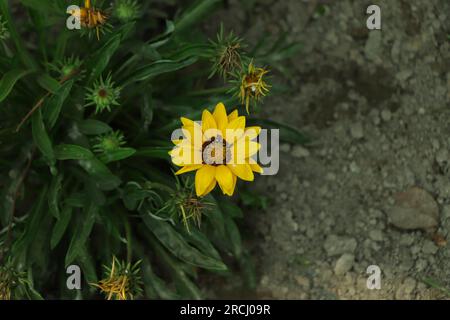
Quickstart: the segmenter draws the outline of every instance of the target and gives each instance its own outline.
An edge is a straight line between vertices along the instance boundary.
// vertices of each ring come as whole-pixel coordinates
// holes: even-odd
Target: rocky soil
[[[293,88],[290,92],[267,99],[261,111],[265,116],[291,124],[311,137],[311,143],[305,146],[282,144],[280,154],[280,172],[275,176],[263,176],[253,185],[269,198],[269,207],[265,211],[253,210],[246,212],[245,225],[250,232],[248,245],[256,261],[259,276],[257,289],[259,297],[286,299],[444,299],[449,297],[450,283],[450,246],[446,240],[450,235],[450,105],[450,3],[444,0],[312,1],[287,0],[279,1],[259,0],[245,12],[240,1],[230,1],[229,9],[219,14],[238,33],[247,32],[248,37],[276,36],[287,30],[292,40],[303,43],[302,51],[288,63],[293,76],[274,78]],[[382,31],[369,31],[366,27],[366,9],[369,4],[378,4],[382,11]],[[381,290],[369,290],[366,285],[369,265],[378,265],[381,270]]]

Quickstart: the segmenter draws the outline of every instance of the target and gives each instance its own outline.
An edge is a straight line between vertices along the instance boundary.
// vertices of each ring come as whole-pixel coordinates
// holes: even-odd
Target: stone
[[[354,139],[362,139],[364,136],[364,132],[362,124],[359,122],[357,122],[350,127],[350,131],[351,135]]]
[[[354,238],[350,238],[341,236],[333,235],[329,235],[326,239],[324,243],[324,248],[328,256],[334,256],[341,255],[345,253],[353,253],[355,250],[357,246],[357,242]]]
[[[371,230],[369,233],[369,237],[374,241],[383,241],[383,232],[380,230]]]
[[[426,241],[425,241],[422,247],[422,252],[425,254],[435,254],[438,250],[438,248],[432,241],[428,240]]]
[[[394,195],[395,203],[391,208],[387,210],[387,215],[391,224],[401,229],[409,230],[418,229],[428,230],[436,228],[439,222],[439,211],[438,206],[433,197],[429,193],[422,189],[417,187],[413,187],[404,192],[400,192]]]
[[[338,275],[343,275],[350,271],[353,266],[355,257],[353,254],[350,254],[346,253],[341,256],[336,262],[334,269],[335,274]]]
[[[413,291],[415,290],[417,283],[413,278],[412,278],[407,277],[404,281],[398,288],[396,292],[395,297],[397,300],[403,300],[412,299],[413,297]]]
[[[293,156],[297,158],[305,158],[310,156],[310,151],[305,148],[299,145],[295,145],[297,146],[294,146],[291,153],[292,155]]]
[[[387,122],[391,120],[392,116],[391,112],[389,112],[391,111],[386,109],[381,112],[381,116],[383,120]]]

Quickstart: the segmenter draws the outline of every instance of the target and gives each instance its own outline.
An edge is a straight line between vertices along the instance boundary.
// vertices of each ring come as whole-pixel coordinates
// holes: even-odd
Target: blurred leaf
[[[88,160],[94,158],[94,154],[89,150],[83,147],[76,145],[62,144],[55,147],[55,155],[57,160]]]
[[[187,9],[175,23],[175,32],[178,33],[182,31],[186,31],[189,28],[195,24],[200,23],[202,19],[206,14],[211,13],[216,5],[218,5],[222,0],[197,0],[191,7]]]
[[[47,133],[42,117],[41,108],[33,114],[31,118],[32,122],[32,129],[33,139],[35,143],[38,148],[42,153],[46,159],[46,160],[50,166],[53,166],[55,159],[54,153],[51,140]]]
[[[72,215],[72,210],[73,210],[71,206],[66,206],[62,211],[59,220],[57,220],[53,228],[51,235],[50,245],[51,249],[54,249],[58,244],[62,238],[65,233],[71,219]]]
[[[98,213],[98,208],[95,204],[91,204],[83,210],[83,214],[80,218],[76,229],[73,235],[66,255],[65,262],[65,266],[70,265],[79,255],[84,250],[84,246],[90,235],[95,222],[96,217]]]
[[[193,64],[197,61],[197,57],[191,57],[184,60],[177,61],[169,60],[161,60],[145,65],[134,71],[130,77],[125,82],[123,86],[127,86],[134,82],[136,82],[148,80],[158,75],[175,71],[186,67]]]
[[[233,201],[223,197],[222,197],[217,200],[217,201],[221,209],[224,213],[225,214],[233,218],[243,218],[243,213],[241,208],[234,203],[233,202]]]
[[[189,245],[183,237],[167,222],[155,219],[148,214],[142,213],[141,216],[145,224],[161,243],[173,254],[180,259],[193,265],[208,269],[222,271],[227,270],[227,267],[220,260],[204,255],[197,249]]]
[[[130,157],[134,154],[135,154],[136,150],[132,148],[121,148],[113,150],[107,151],[106,151],[99,156],[100,160],[105,163],[109,163],[122,160]]]
[[[168,160],[170,159],[170,155],[168,154],[172,149],[172,147],[145,147],[138,149],[136,153],[133,155],[136,157],[144,157]]]
[[[49,128],[53,128],[60,114],[63,104],[68,96],[71,90],[75,80],[70,80],[65,83],[49,98],[46,101],[43,108],[45,117],[49,126]]]
[[[250,190],[242,189],[239,195],[242,202],[244,206],[246,206],[266,210],[268,205],[268,201],[266,197],[259,194],[259,193],[248,191]]]
[[[119,33],[110,38],[98,51],[96,51],[93,55],[87,64],[87,69],[91,70],[89,83],[99,78],[102,73],[105,69],[109,63],[112,57],[119,47],[122,35]]]
[[[55,93],[58,91],[61,85],[60,85],[59,81],[53,78],[49,75],[45,73],[38,76],[37,79],[38,84],[47,91],[54,94]]]
[[[61,218],[60,217],[60,211],[58,203],[59,203],[60,196],[60,192],[62,188],[62,183],[63,177],[60,173],[52,178],[52,181],[50,185],[48,199],[49,210],[52,215],[57,219]]]
[[[93,119],[87,119],[85,120],[81,120],[77,122],[78,129],[79,129],[81,133],[88,135],[99,135],[112,131],[112,128],[107,124],[101,121]]]
[[[12,69],[12,70],[3,75],[3,76],[0,80],[0,102],[2,102],[9,94],[13,88],[16,82],[23,77],[31,72],[32,71],[26,70],[16,69]]]

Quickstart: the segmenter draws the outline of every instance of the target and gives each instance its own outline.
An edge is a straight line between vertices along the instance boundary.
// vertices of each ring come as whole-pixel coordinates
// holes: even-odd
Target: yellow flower
[[[223,104],[219,103],[212,114],[207,110],[203,111],[201,123],[195,122],[186,118],[181,118],[182,124],[183,139],[174,140],[175,148],[170,152],[173,164],[183,167],[176,174],[180,174],[195,171],[195,187],[197,196],[205,196],[215,188],[217,184],[225,195],[233,195],[236,184],[237,178],[247,181],[254,181],[254,176],[253,172],[262,173],[262,169],[253,158],[260,149],[260,144],[254,141],[260,133],[261,127],[246,127],[246,116],[239,116],[237,109],[228,115]]]
[[[239,98],[241,99],[241,103],[246,105],[246,110],[249,115],[249,106],[251,99],[255,102],[259,101],[262,97],[266,96],[269,91],[270,86],[264,81],[264,77],[269,71],[263,68],[258,68],[254,66],[253,62],[250,62],[247,72],[242,75],[239,94]]]
[[[107,300],[127,300],[134,299],[135,296],[140,294],[142,290],[140,287],[141,285],[141,280],[139,276],[140,269],[138,267],[140,261],[133,265],[121,263],[114,255],[111,268],[105,266],[107,277],[103,279],[97,284],[90,284],[100,289],[106,296]]]

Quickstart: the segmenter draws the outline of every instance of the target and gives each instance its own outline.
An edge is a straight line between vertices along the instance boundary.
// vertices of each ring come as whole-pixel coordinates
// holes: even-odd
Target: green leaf
[[[42,117],[41,108],[32,115],[32,131],[33,139],[37,147],[41,151],[49,165],[52,166],[54,165],[55,159],[52,143],[47,133]]]
[[[229,241],[230,241],[231,247],[233,254],[236,258],[240,257],[242,253],[242,243],[240,233],[238,228],[232,218],[227,215],[224,215],[226,233],[227,233]]]
[[[250,191],[251,190],[242,189],[239,195],[242,202],[244,206],[245,206],[266,210],[268,206],[268,202],[267,197],[264,196],[258,193]]]
[[[84,246],[90,235],[94,225],[96,217],[98,213],[98,208],[95,204],[91,204],[83,211],[83,216],[79,219],[77,227],[72,237],[65,259],[65,265],[67,266],[71,264],[79,255],[84,250]]]
[[[72,216],[72,210],[73,210],[71,206],[66,206],[62,211],[60,215],[60,219],[56,222],[53,228],[51,237],[50,242],[51,249],[53,249],[57,246],[64,235]]]
[[[77,126],[81,133],[85,134],[86,135],[99,135],[112,131],[112,128],[107,124],[101,121],[92,119],[87,119],[85,120],[81,120],[77,122]]]
[[[132,148],[120,148],[118,149],[104,152],[103,154],[99,156],[100,160],[105,163],[109,163],[122,160],[130,157],[134,154],[135,154],[136,150]]]
[[[170,147],[144,147],[139,149],[138,149],[136,153],[133,155],[136,157],[141,157],[152,158],[168,160],[170,159],[170,155],[168,153],[173,149]]]
[[[62,188],[62,184],[63,176],[59,174],[52,178],[52,181],[49,190],[48,200],[49,210],[52,215],[57,219],[61,218],[60,217],[60,211],[58,203],[59,203],[60,196],[60,192]]]
[[[219,205],[224,214],[226,214],[233,218],[243,218],[243,213],[241,208],[228,199],[222,197],[218,199],[218,201]]]
[[[112,57],[119,47],[121,40],[122,35],[119,32],[110,39],[98,50],[94,54],[87,64],[87,69],[90,70],[90,83],[96,79],[100,76],[107,66]]]
[[[133,72],[129,79],[125,82],[124,87],[133,83],[136,82],[148,80],[158,75],[166,73],[173,72],[186,67],[194,63],[199,59],[196,57],[190,57],[183,60],[178,61],[168,60],[160,60],[143,66]]]
[[[85,278],[88,283],[96,283],[98,282],[94,260],[94,255],[87,250],[86,245],[79,250],[79,254],[77,259],[80,264],[81,267]]]
[[[58,80],[57,80],[53,78],[49,75],[45,73],[43,74],[42,74],[37,77],[37,81],[40,86],[49,92],[54,94],[55,93],[58,91],[61,86]]]
[[[78,145],[65,144],[61,144],[55,147],[55,156],[57,160],[87,160],[92,159],[94,158],[94,154],[89,150],[85,148]]]
[[[186,11],[175,23],[175,32],[178,33],[182,31],[185,31],[192,26],[197,23],[201,22],[202,18],[213,11],[214,7],[222,1],[220,0],[198,0],[189,8]]]
[[[44,107],[44,114],[48,124],[49,124],[49,128],[53,128],[59,116],[64,102],[68,96],[71,90],[75,80],[71,80],[66,82],[56,91],[54,95],[49,98],[45,103]]]
[[[174,255],[180,259],[192,265],[198,266],[207,269],[221,271],[227,270],[226,264],[225,266],[222,261],[215,258],[207,256],[194,247],[188,244],[184,238],[167,222],[155,219],[148,214],[145,213],[141,214],[145,224],[161,243],[164,246]]]
[[[179,297],[169,290],[167,284],[152,271],[151,265],[147,259],[143,259],[141,271],[142,270],[144,286],[146,294],[149,298],[170,300],[171,299],[179,299]]]
[[[31,71],[27,70],[17,69],[12,69],[12,70],[3,75],[3,76],[0,80],[0,102],[2,102],[9,94],[13,88],[16,82],[31,72]]]
[[[95,158],[91,158],[93,159],[79,160],[80,165],[95,181],[97,186],[102,190],[108,191],[116,188],[120,185],[121,181],[118,177],[113,174],[104,163],[99,160]]]

